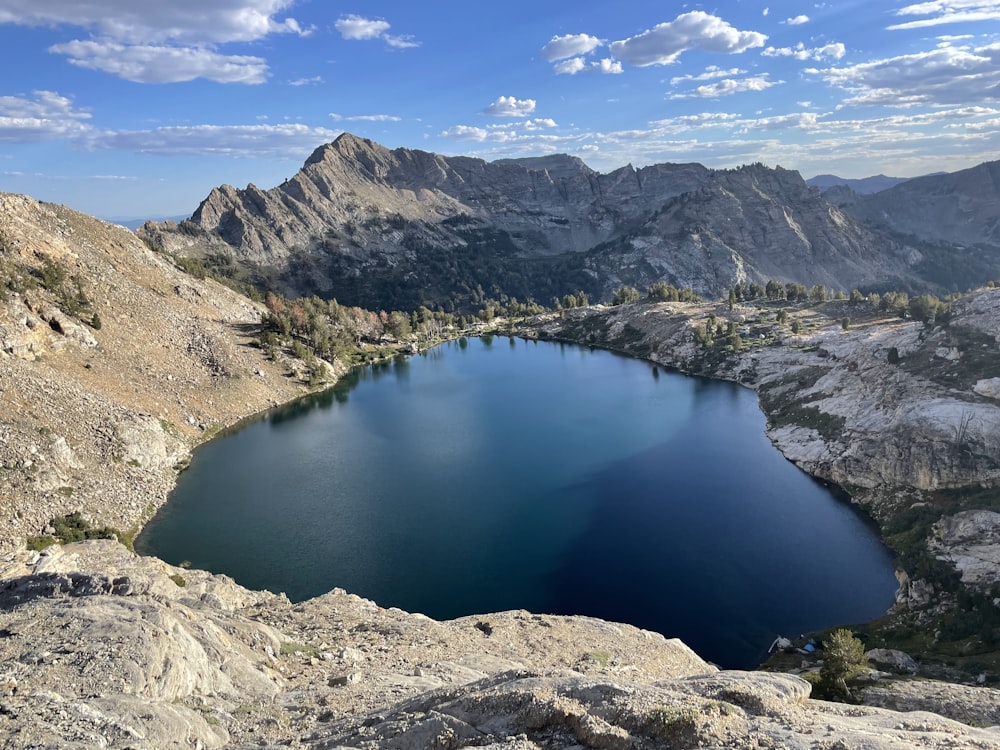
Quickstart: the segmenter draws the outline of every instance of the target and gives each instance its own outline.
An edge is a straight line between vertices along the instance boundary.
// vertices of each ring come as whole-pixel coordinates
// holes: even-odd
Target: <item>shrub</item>
[[[824,645],[823,665],[820,671],[820,681],[817,687],[819,693],[817,697],[844,702],[853,702],[854,698],[846,682],[855,677],[867,663],[863,643],[847,629],[837,629],[830,634]]]

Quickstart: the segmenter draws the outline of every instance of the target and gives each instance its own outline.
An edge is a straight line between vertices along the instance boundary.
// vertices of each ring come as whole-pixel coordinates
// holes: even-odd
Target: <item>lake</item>
[[[685,376],[604,351],[564,344],[497,337],[454,341],[416,356],[354,371],[335,388],[284,407],[198,448],[167,504],[136,540],[140,552],[231,576],[244,586],[284,592],[296,601],[340,587],[387,606],[443,618],[511,609],[597,616],[680,637],[705,658],[732,669],[755,666],[774,638],[878,617],[892,604],[896,587],[892,559],[873,528],[832,492],[784,459],[764,435],[765,421],[753,392],[730,383]]]

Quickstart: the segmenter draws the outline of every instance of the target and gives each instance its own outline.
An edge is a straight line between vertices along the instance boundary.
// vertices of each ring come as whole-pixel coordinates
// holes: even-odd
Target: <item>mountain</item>
[[[852,207],[851,213],[858,218],[887,228],[895,232],[917,237],[922,240],[965,245],[977,245],[1000,248],[1000,161],[993,161],[953,173],[927,176],[913,179],[877,194],[865,197]]]
[[[346,133],[315,151],[297,174],[271,190],[224,185],[213,190],[187,222],[146,223],[139,233],[151,244],[176,255],[199,256],[225,273],[293,295],[314,294],[368,307],[411,309],[421,304],[472,308],[486,297],[529,297],[545,303],[581,288],[594,298],[608,298],[619,283],[643,286],[661,279],[714,297],[738,282],[765,282],[770,278],[844,289],[893,286],[913,290],[933,287],[913,268],[923,257],[905,244],[863,226],[807,185],[797,172],[755,164],[732,170],[712,170],[697,164],[660,164],[636,169],[629,165],[604,175],[577,159],[564,155],[490,162],[468,157],[450,157],[404,148],[392,150]]]
[[[832,174],[823,174],[811,178],[806,181],[810,186],[817,187],[825,194],[832,187],[844,186],[849,188],[854,192],[860,195],[866,195],[876,193],[890,188],[907,181],[909,178],[890,177],[882,174],[860,179],[843,178]]]

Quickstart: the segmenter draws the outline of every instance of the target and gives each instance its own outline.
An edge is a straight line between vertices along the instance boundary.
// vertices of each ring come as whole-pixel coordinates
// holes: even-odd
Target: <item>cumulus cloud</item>
[[[768,36],[757,32],[738,30],[719,17],[700,11],[693,11],[678,16],[674,21],[660,24],[636,36],[611,43],[610,48],[613,56],[636,66],[662,65],[674,63],[683,52],[694,49],[710,52],[730,54],[741,53],[748,49],[764,46]]]
[[[361,40],[378,39],[392,27],[389,23],[380,19],[369,19],[353,14],[338,19],[334,25],[343,38],[349,40]]]
[[[888,30],[902,30],[931,27],[945,24],[978,22],[1000,20],[1000,4],[994,0],[932,0],[932,1],[912,4],[899,9],[894,14],[898,16],[927,16],[927,17],[888,26]]]
[[[557,74],[564,74],[573,75],[587,69],[587,62],[581,57],[574,57],[557,63],[552,67]]]
[[[50,46],[49,52],[66,55],[71,63],[79,67],[106,72],[130,81],[142,83],[176,83],[202,78],[221,83],[261,84],[267,79],[267,63],[260,57],[222,55],[205,48],[145,45],[128,45],[112,42],[76,41]]]
[[[969,105],[1000,101],[1000,44],[982,47],[974,50],[950,47],[938,48],[931,51],[877,60],[846,67],[818,69],[807,69],[807,73],[818,76],[831,85],[840,87],[853,94],[844,104],[900,106],[929,105]]]
[[[457,125],[442,131],[441,136],[458,140],[472,141],[485,142],[489,136],[489,131],[483,128],[464,125]]]
[[[620,61],[609,58],[605,58],[591,64],[593,68],[603,74],[619,74],[623,73],[623,67]]]
[[[807,60],[820,61],[825,59],[838,60],[845,56],[847,47],[842,43],[832,43],[816,48],[807,48],[801,42],[793,47],[778,48],[768,47],[761,52],[762,56],[769,57],[792,57],[803,61]]]
[[[203,44],[256,41],[273,33],[306,33],[294,18],[277,19],[278,15],[293,4],[294,0],[174,0],[168,3],[135,2],[131,0],[44,0],[0,0],[0,22],[31,26],[65,25],[88,29],[103,37],[129,44],[145,44],[171,41],[186,44]]]
[[[579,57],[575,57],[557,63],[553,66],[554,70],[557,74],[565,74],[574,75],[583,71],[605,74],[620,74],[624,72],[621,62],[610,58],[606,58],[596,61],[588,62]]]
[[[74,108],[70,99],[55,92],[40,90],[32,92],[32,98],[13,96],[0,96],[0,142],[11,143],[34,143],[64,138],[76,137],[87,133],[92,128],[87,122],[90,118],[90,114]]]
[[[288,84],[294,87],[298,87],[323,83],[324,79],[320,76],[311,76],[313,77],[308,77],[296,79],[289,81]]]
[[[287,158],[291,156],[306,155],[320,145],[334,140],[342,131],[295,124],[274,125],[236,125],[228,126],[204,125],[165,127],[150,130],[97,133],[83,140],[85,146],[93,150],[123,150],[155,155],[174,156],[222,156],[248,158]]]
[[[173,0],[169,3],[139,3],[128,0],[44,0],[0,0],[0,23],[34,26],[64,25],[86,30],[92,37],[51,46],[49,52],[67,55],[73,65],[116,75],[130,81],[146,83],[178,82],[201,78],[222,83],[261,83],[267,78],[267,63],[262,57],[226,55],[217,51],[217,45],[257,41],[275,33],[308,34],[294,18],[279,18],[279,14],[292,4],[293,0],[217,0],[207,3],[202,0]]]
[[[789,25],[800,25],[808,23],[811,19],[806,15],[799,15],[788,19],[784,22]]]
[[[540,143],[548,141],[553,136],[539,135],[544,131],[557,127],[557,123],[552,118],[535,118],[501,124],[491,125],[485,128],[465,125],[456,125],[442,132],[440,136],[456,140],[476,142],[509,143],[520,141],[530,141],[536,143]]]
[[[692,98],[718,98],[750,91],[762,91],[783,82],[769,80],[768,75],[764,74],[740,79],[724,79],[718,82],[697,87],[692,92],[675,94],[669,97],[673,99]]]
[[[532,99],[519,100],[512,96],[500,96],[496,100],[483,110],[484,114],[500,117],[523,117],[529,114],[535,110],[537,102]]]
[[[549,62],[572,57],[587,55],[603,43],[599,38],[586,34],[581,33],[553,37],[542,49],[542,55]]]
[[[419,42],[415,41],[413,37],[408,35],[393,35],[387,34],[392,25],[382,19],[371,19],[352,14],[339,18],[333,25],[345,40],[381,40],[391,47],[398,49],[412,48],[419,46]]]

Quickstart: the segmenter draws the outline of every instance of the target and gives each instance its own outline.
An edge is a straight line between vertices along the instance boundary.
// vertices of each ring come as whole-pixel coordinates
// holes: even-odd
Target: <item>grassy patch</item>
[[[282,642],[280,646],[280,656],[299,655],[309,657],[315,657],[319,655],[320,651],[317,647],[302,644],[294,642]]]
[[[78,512],[52,519],[49,524],[54,530],[53,534],[28,537],[26,541],[28,549],[39,550],[56,543],[64,544],[94,539],[116,538],[131,549],[131,538],[117,529],[107,526],[95,527]]]
[[[587,656],[588,660],[604,667],[608,666],[612,655],[608,651],[599,650],[590,652]]]

